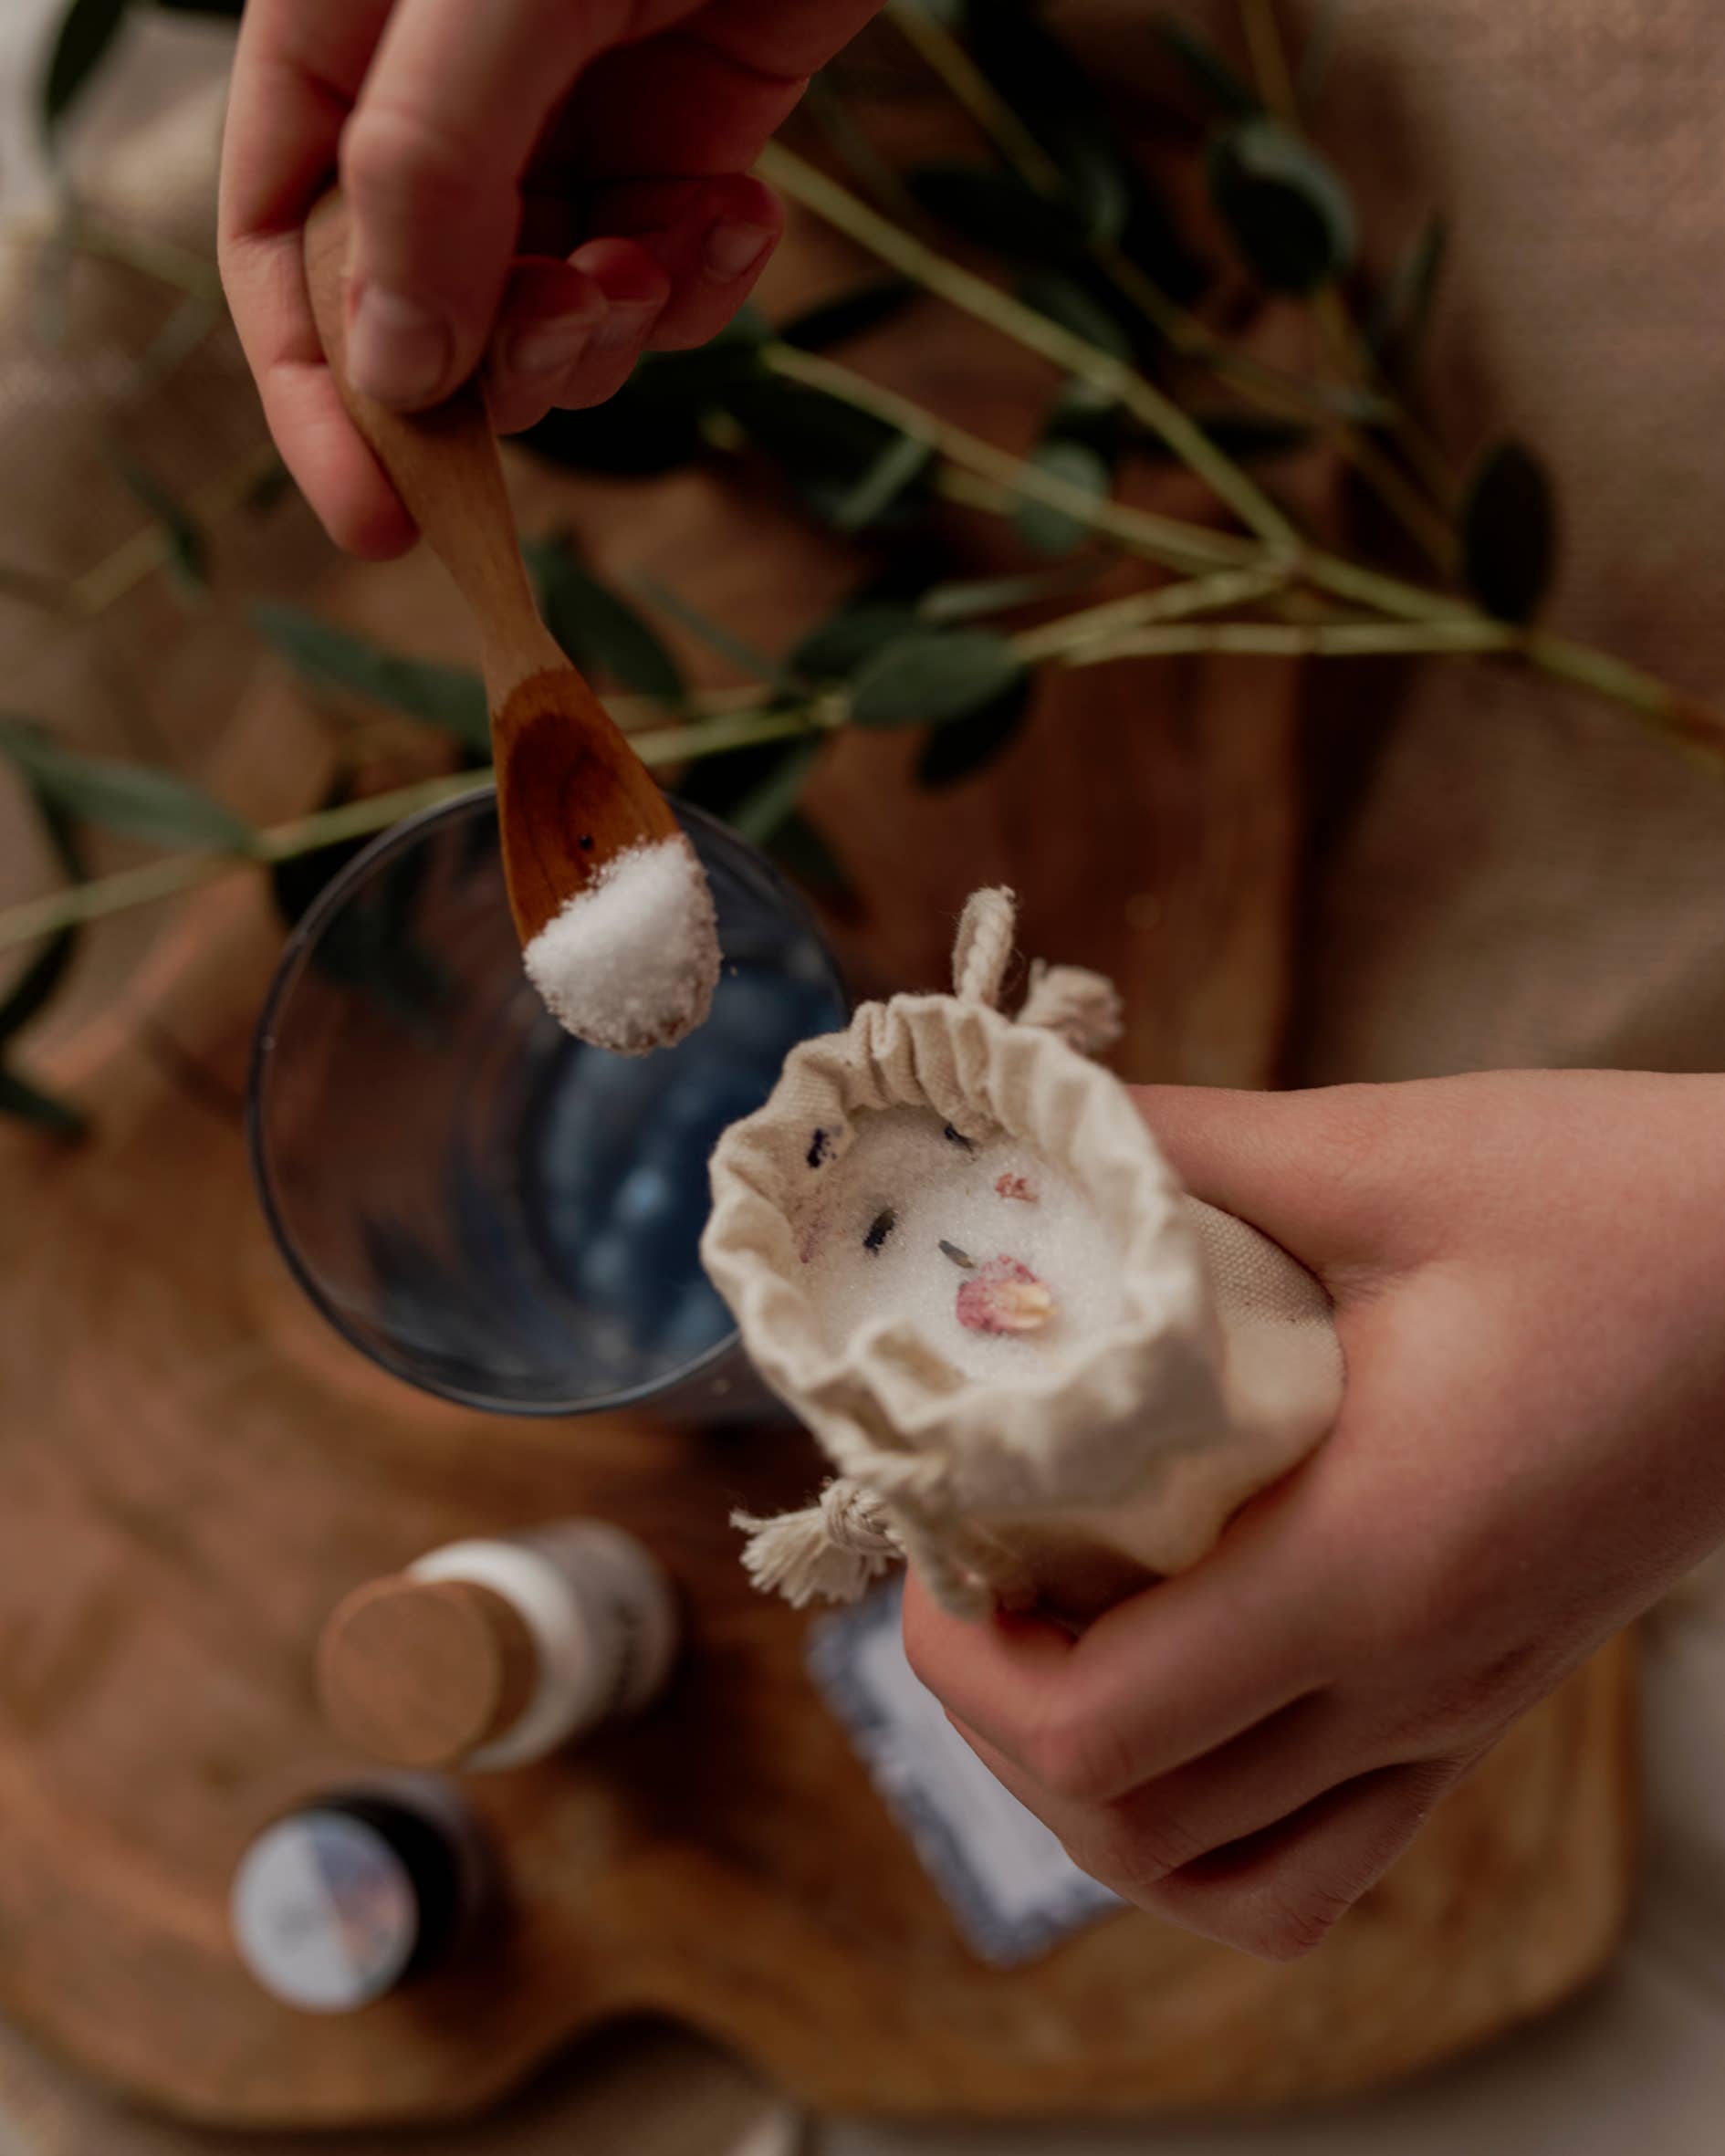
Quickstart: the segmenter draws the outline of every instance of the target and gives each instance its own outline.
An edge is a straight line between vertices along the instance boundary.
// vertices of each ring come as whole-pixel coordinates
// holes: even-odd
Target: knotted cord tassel
[[[1124,1029],[1123,1001],[1112,982],[1099,974],[1075,967],[1053,966],[1038,959],[1032,965],[1028,995],[1018,1014],[1018,1022],[1053,1031],[1082,1054],[1093,1055],[1113,1046]]]
[[[779,1593],[796,1608],[819,1599],[847,1603],[858,1599],[869,1585],[902,1560],[904,1553],[878,1498],[855,1482],[842,1477],[826,1485],[816,1506],[767,1519],[734,1512],[730,1523],[748,1535],[741,1559],[754,1586],[763,1593]]]

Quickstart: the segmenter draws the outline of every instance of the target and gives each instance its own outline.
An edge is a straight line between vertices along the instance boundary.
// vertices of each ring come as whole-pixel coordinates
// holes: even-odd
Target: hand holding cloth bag
[[[774,1521],[737,1520],[751,1534],[744,1559],[758,1585],[792,1600],[850,1599],[903,1555],[943,1606],[964,1617],[1034,1605],[1079,1624],[1130,1591],[1201,1559],[1237,1508],[1305,1456],[1336,1419],[1343,1366],[1328,1299],[1317,1279],[1251,1225],[1182,1192],[1125,1085],[1089,1058],[1118,1038],[1118,1000],[1105,979],[1074,968],[1035,967],[1015,1018],[998,1009],[1014,943],[1013,895],[985,889],[969,900],[956,942],[953,995],[904,995],[859,1008],[847,1030],[798,1046],[766,1105],[726,1132],[712,1162],[714,1202],[702,1257],[764,1379],[816,1436],[838,1473],[814,1507]],[[1048,1166],[1084,1208],[1118,1294],[1093,1325],[1073,1311],[1059,1355],[1005,1342],[998,1381],[957,1366],[922,1313],[882,1310],[835,1339],[809,1251],[844,1185],[844,1160],[870,1117],[910,1108],[974,1146],[1006,1139]]]

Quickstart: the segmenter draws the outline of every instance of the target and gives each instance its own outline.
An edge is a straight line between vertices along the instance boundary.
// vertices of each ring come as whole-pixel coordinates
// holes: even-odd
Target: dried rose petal
[[[1040,1203],[1040,1195],[1024,1176],[1007,1172],[998,1177],[994,1186],[997,1195],[1003,1198],[1033,1204]]]
[[[1037,1330],[1054,1314],[1055,1304],[1051,1292],[1022,1262],[1003,1254],[978,1266],[973,1277],[966,1280],[957,1289],[956,1309],[959,1324],[970,1330],[996,1335],[1018,1334]]]

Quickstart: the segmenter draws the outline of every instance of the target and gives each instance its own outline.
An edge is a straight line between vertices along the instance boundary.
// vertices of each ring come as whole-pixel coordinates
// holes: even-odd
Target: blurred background
[[[214,188],[235,8],[9,0],[0,33],[0,2151],[656,2150],[1338,2151],[1716,2147],[1725,2000],[1725,1586],[1700,1574],[1643,1627],[1632,1741],[1621,1664],[1588,1674],[1359,1929],[1260,1988],[1107,1921],[1007,1980],[979,1972],[801,1669],[801,1621],[726,1587],[727,1503],[813,1472],[786,1438],[726,1454],[632,1430],[492,1422],[416,1398],[321,1334],[262,1231],[240,1144],[249,1038],[282,937],[369,831],[484,775],[469,640],[434,562],[344,562],[279,471],[214,273]],[[1307,1083],[1532,1063],[1717,1070],[1725,1057],[1721,775],[1669,737],[1715,741],[1725,676],[1717,582],[1725,30],[1700,0],[1138,6],[1118,0],[905,4],[825,71],[779,146],[792,225],[747,320],[713,352],[651,363],[613,407],[550,422],[508,452],[510,490],[556,632],[682,790],[760,845],[805,895],[856,991],[940,985],[956,912],[979,882],[1019,889],[1025,947],[1111,973],[1126,997],[1125,1075],[1237,1084]],[[388,2024],[407,2099],[370,2095],[367,2042],[262,2015],[222,1931],[226,1877],[270,1810],[352,1769],[318,1719],[308,1670],[319,1620],[341,1592],[445,1536],[579,1510],[583,1471],[659,1530],[697,1609],[695,1688],[662,1732],[613,1759],[637,1824],[572,1826],[556,1767],[487,1802],[528,1878],[630,1871],[629,1911],[682,1973],[622,2000],[685,2010],[583,2035],[581,1916]],[[776,2008],[764,2051],[727,2021],[679,1925],[748,1933],[789,1994],[813,1982],[781,1907],[824,1910],[812,1791],[892,1885],[877,1928],[834,1901],[821,1976],[877,2049]],[[1126,1986],[1163,2067],[1087,2086],[1079,2029]],[[677,1816],[678,1743],[771,1815],[772,1833]],[[428,2073],[483,1992],[509,2067]],[[1253,532],[1260,508],[1310,535],[1319,571],[1290,573]],[[705,1502],[655,1515],[646,1470],[706,1481]],[[921,2081],[866,2086],[894,2051],[916,2053]],[[916,2043],[880,2002],[915,1998]]]

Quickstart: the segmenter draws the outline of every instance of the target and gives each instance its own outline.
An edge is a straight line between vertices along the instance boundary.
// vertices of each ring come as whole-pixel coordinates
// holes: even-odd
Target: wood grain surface
[[[615,1418],[555,1425],[483,1418],[413,1396],[324,1332],[270,1247],[245,1173],[235,1106],[247,1036],[277,940],[262,892],[240,880],[186,905],[106,1007],[38,1064],[94,1111],[96,1136],[78,1152],[0,1130],[0,2007],[105,2081],[167,2111],[248,2128],[445,2119],[487,2104],[580,2031],[642,2010],[687,2021],[817,2105],[992,2116],[1279,2104],[1380,2082],[1495,2034],[1584,1983],[1612,1951],[1629,1892],[1629,1659],[1617,1647],[1517,1730],[1317,1955],[1290,1968],[1257,1963],[1130,1914],[1097,1925],[1021,1972],[978,1966],[803,1673],[803,1619],[750,1593],[725,1517],[802,1499],[820,1473],[811,1447],[782,1433],[715,1438]],[[995,770],[938,800],[907,783],[915,742],[886,736],[839,739],[817,773],[813,801],[862,896],[827,924],[859,986],[937,986],[963,898],[981,881],[1018,886],[1027,951],[1112,972],[1132,1014],[1118,1065],[1133,1076],[1261,1084],[1273,1078],[1284,1010],[1300,806],[1294,780],[1299,676],[1283,665],[1197,659],[1107,669],[1048,683],[1027,733]],[[588,1512],[618,1520],[671,1567],[692,1616],[685,1674],[655,1711],[568,1759],[472,1784],[506,1887],[485,1953],[348,2021],[309,2021],[274,2005],[246,1982],[225,1936],[226,1881],[246,1838],[280,1805],[360,1772],[315,1711],[313,1642],[340,1596],[441,1541]],[[611,573],[648,572],[773,651],[859,581],[856,555],[776,499],[701,469],[643,487],[512,466],[511,493],[527,529],[570,526]],[[846,356],[1003,444],[1030,439],[1051,375],[928,309]],[[302,694],[272,670],[248,702],[213,776],[236,807],[279,816],[314,799],[334,754]],[[323,611],[431,656],[472,659],[435,566],[413,560],[331,577]],[[784,261],[800,302],[858,279],[856,259],[807,233]],[[998,528],[954,527],[978,572],[999,560]],[[1145,499],[1189,511],[1180,481],[1158,479]],[[724,675],[685,642],[698,679]]]

